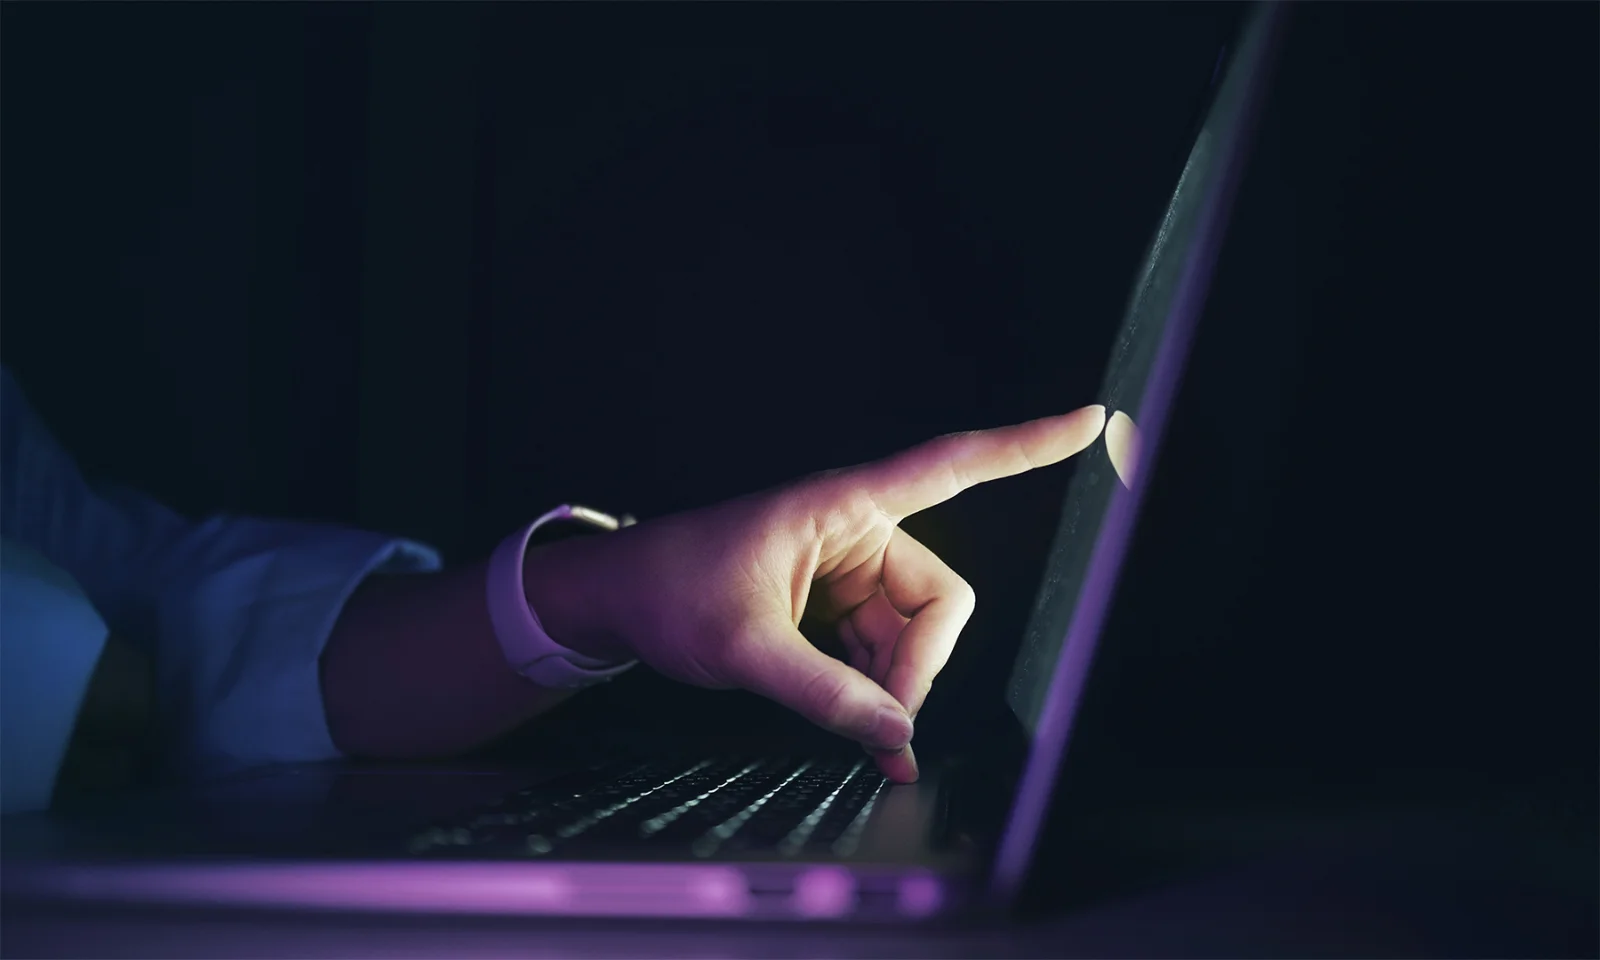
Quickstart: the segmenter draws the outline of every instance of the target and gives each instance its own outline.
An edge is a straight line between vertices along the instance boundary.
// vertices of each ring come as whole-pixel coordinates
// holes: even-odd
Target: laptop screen
[[[1080,455],[1064,504],[1043,577],[1007,689],[1007,702],[1030,734],[1035,732],[1107,516],[1115,498],[1127,496],[1140,468],[1146,418],[1147,386],[1158,349],[1168,334],[1177,282],[1193,247],[1200,203],[1211,164],[1205,133],[1196,144],[1160,225],[1150,245],[1113,346],[1096,399],[1107,409],[1107,427],[1098,441]]]
[[[1029,754],[995,860],[990,894],[1003,903],[1015,894],[1030,865],[1098,641],[1189,346],[1190,336],[1207,292],[1251,132],[1286,14],[1280,3],[1258,5],[1247,18],[1228,65],[1213,89],[1212,100],[1135,282],[1098,396],[1109,415],[1104,433],[1082,457],[1071,481],[1042,582],[1007,691],[1007,700],[1031,738]]]
[[[1121,546],[1107,542],[1126,535],[1106,529],[1116,501],[1130,499],[1159,426],[1187,345],[1187,331],[1204,296],[1226,209],[1223,196],[1236,171],[1247,84],[1259,55],[1261,18],[1251,18],[1230,69],[1219,77],[1212,102],[1134,284],[1120,331],[1116,336],[1097,397],[1107,410],[1107,426],[1101,438],[1080,456],[1066,498],[1039,591],[1007,689],[1007,702],[1030,734],[1036,734],[1065,647],[1083,607],[1093,567],[1119,563]],[[1153,383],[1159,363],[1165,383]]]

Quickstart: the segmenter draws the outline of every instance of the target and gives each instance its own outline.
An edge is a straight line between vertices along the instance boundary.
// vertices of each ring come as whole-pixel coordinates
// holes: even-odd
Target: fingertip
[[[1079,453],[1094,443],[1104,432],[1107,420],[1106,408],[1100,404],[1091,404],[1067,415],[1065,419],[1069,425],[1059,436],[1059,441],[1064,445],[1056,450],[1058,456],[1070,457]]]
[[[1101,404],[1091,404],[1064,414],[1058,414],[1035,422],[1041,430],[1037,441],[1039,446],[1031,451],[1038,465],[1051,464],[1075,455],[1090,446],[1105,430],[1107,419],[1106,407]]]
[[[909,784],[919,780],[920,772],[912,747],[908,744],[899,750],[874,752],[874,758],[880,770],[887,778],[896,783]]]
[[[911,741],[914,731],[914,723],[902,707],[886,705],[878,709],[870,745],[879,750],[894,751],[906,748]]]
[[[896,750],[909,743],[914,725],[903,708],[883,688],[859,671],[821,652],[790,627],[795,642],[766,646],[746,644],[746,655],[753,648],[762,652],[762,657],[742,656],[730,672],[732,679],[744,688],[791,708],[822,728],[877,749]]]

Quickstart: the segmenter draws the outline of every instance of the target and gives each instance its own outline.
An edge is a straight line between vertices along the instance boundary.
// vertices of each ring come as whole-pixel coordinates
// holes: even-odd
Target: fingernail
[[[880,770],[892,780],[898,783],[914,783],[920,778],[920,770],[913,750],[909,745],[901,750],[889,752],[882,752],[874,754]]]
[[[878,745],[881,749],[897,750],[909,744],[913,736],[914,726],[912,720],[902,710],[891,707],[882,707],[878,712],[878,722],[876,726]]]

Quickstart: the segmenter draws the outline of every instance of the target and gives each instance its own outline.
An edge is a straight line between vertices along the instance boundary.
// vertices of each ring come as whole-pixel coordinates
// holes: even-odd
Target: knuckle
[[[976,605],[976,593],[972,586],[963,578],[955,576],[950,593],[950,598],[953,605],[966,616],[970,616]]]
[[[895,518],[886,513],[867,490],[856,488],[842,491],[832,502],[817,504],[812,514],[816,523],[815,532],[827,552],[868,539],[874,531],[894,526]]]
[[[1035,456],[1033,451],[1021,441],[1013,441],[1011,445],[1013,457],[1029,470],[1039,469],[1043,465]]]

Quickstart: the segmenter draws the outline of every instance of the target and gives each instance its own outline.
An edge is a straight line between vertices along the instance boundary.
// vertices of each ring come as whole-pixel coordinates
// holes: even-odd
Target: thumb
[[[748,637],[736,646],[731,679],[744,688],[782,704],[824,728],[878,750],[898,750],[911,742],[913,725],[903,706],[865,674],[819,651],[786,619],[759,626],[760,636]]]

